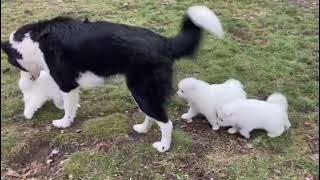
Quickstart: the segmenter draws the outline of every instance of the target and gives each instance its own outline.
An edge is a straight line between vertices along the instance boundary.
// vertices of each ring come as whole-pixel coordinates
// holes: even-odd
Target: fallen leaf
[[[307,120],[308,121],[304,121],[304,125],[307,127],[311,126],[312,124],[312,122]]]

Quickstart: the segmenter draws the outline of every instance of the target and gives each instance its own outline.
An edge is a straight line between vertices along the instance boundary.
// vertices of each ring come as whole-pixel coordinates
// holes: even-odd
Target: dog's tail
[[[188,9],[182,25],[182,29],[178,35],[172,38],[168,39],[167,50],[169,57],[174,59],[179,58],[185,56],[190,56],[194,54],[199,44],[201,39],[202,29],[206,30],[222,39],[224,34],[224,32],[221,24],[218,18],[215,13],[205,6],[193,6]]]
[[[288,105],[287,98],[283,95],[279,93],[275,93],[271,95],[267,98],[267,102],[274,104],[276,104],[280,106],[286,111],[287,111],[288,107]]]

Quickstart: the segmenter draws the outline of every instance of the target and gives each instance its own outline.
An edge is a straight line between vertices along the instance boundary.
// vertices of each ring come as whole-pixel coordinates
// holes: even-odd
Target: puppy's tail
[[[288,108],[288,105],[287,98],[283,95],[279,93],[275,93],[271,95],[267,98],[267,102],[274,104],[279,104],[277,105],[281,106],[286,112]]]
[[[218,18],[215,13],[205,6],[193,6],[188,9],[182,25],[182,29],[178,35],[172,38],[168,39],[167,47],[166,51],[168,52],[168,56],[174,59],[179,58],[185,56],[192,56],[196,51],[201,39],[202,29],[206,30],[222,39],[224,34],[224,32],[221,24]]]

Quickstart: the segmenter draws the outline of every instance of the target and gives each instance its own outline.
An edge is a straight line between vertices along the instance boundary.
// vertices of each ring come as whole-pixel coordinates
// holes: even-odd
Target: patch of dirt
[[[218,172],[208,168],[206,164],[202,164],[204,158],[212,158],[216,162],[222,163],[229,162],[233,159],[237,159],[242,157],[253,153],[254,149],[253,145],[247,140],[237,134],[233,135],[228,134],[226,128],[222,128],[217,131],[213,131],[209,123],[204,116],[199,115],[194,118],[192,122],[188,123],[184,120],[180,119],[173,121],[174,128],[182,130],[188,134],[192,136],[193,143],[192,146],[192,152],[189,159],[185,161],[176,162],[176,167],[182,171],[180,172],[188,172],[190,177],[193,179],[219,179],[224,177],[224,173],[220,171]],[[147,138],[147,136],[142,134],[142,135],[137,133],[133,131],[129,133],[129,137],[134,139],[139,142],[152,142],[157,140],[156,138],[161,136],[155,135],[151,137]],[[141,114],[137,108],[136,108],[129,111],[128,114],[130,125],[137,124],[136,120],[142,118],[137,114]],[[175,175],[169,175],[165,178],[170,179],[177,179]],[[158,166],[157,162],[150,162],[155,168]],[[209,157],[207,157],[209,152],[210,152]]]
[[[252,37],[249,33],[249,31],[243,28],[238,28],[236,29],[230,30],[233,35],[239,38],[240,42],[244,43],[249,41],[253,38]]]
[[[217,131],[213,131],[210,125],[204,116],[196,116],[191,123],[187,123],[183,120],[176,122],[176,127],[180,128],[192,136],[193,140],[193,148],[194,156],[198,156],[199,159],[207,158],[210,159],[217,164],[224,164],[231,161],[251,154],[254,152],[254,148],[252,144],[247,140],[238,134],[232,135],[228,134],[226,128],[221,128]],[[205,164],[199,164],[198,167],[203,167],[199,169],[195,167],[195,163],[190,162],[185,168],[185,172],[196,172],[196,174],[192,173],[192,177],[196,179],[202,178],[207,179],[213,178],[216,179],[224,178],[224,172],[218,168],[212,169],[208,169],[208,166]],[[194,171],[195,168],[197,171]]]
[[[29,153],[24,154],[20,154],[20,156],[15,158],[10,164],[10,168],[8,168],[3,172],[1,174],[10,179],[22,179],[31,178],[48,179],[49,177],[54,179],[60,177],[59,171],[61,170],[60,163],[62,160],[67,158],[66,154],[69,154],[75,150],[73,149],[60,149],[55,147],[51,147],[48,142],[41,142],[37,141],[39,142],[35,142],[31,145],[32,149],[27,152]]]
[[[63,162],[68,158],[71,153],[84,150],[95,150],[107,153],[114,150],[123,152],[124,154],[128,153],[132,153],[129,148],[128,144],[151,143],[157,141],[161,134],[156,128],[152,129],[150,133],[155,134],[151,136],[135,133],[131,127],[128,136],[110,138],[103,140],[98,140],[87,138],[80,142],[76,142],[60,147],[56,147],[50,146],[48,142],[41,142],[37,137],[30,145],[31,149],[27,152],[22,152],[9,163],[9,167],[2,172],[4,176],[10,179],[36,178],[43,179],[63,179],[61,171]],[[218,179],[223,177],[223,172],[208,168],[203,162],[203,158],[212,158],[214,161],[223,163],[239,157],[245,155],[252,153],[254,148],[248,141],[236,135],[229,135],[226,129],[222,129],[218,131],[213,131],[208,122],[203,116],[198,116],[193,119],[193,122],[188,123],[180,119],[174,121],[174,128],[179,129],[192,136],[193,141],[192,148],[192,152],[189,158],[179,160],[175,160],[176,167],[182,172],[188,172],[191,179]],[[143,115],[138,108],[133,108],[127,112],[130,126],[137,123],[143,119]],[[150,168],[157,170],[158,166],[157,162],[149,161]],[[79,131],[79,123],[69,130],[76,132]],[[176,175],[171,174],[167,174],[166,179],[176,179]],[[41,128],[45,129],[47,127],[40,127],[36,124],[35,128]],[[52,155],[55,150],[57,152]]]

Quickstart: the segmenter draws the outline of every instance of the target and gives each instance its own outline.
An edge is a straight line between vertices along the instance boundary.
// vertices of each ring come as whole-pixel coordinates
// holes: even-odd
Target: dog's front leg
[[[63,100],[64,104],[64,108],[65,114],[63,118],[59,120],[55,120],[51,123],[56,127],[61,128],[65,128],[70,126],[72,123],[75,117],[79,102],[79,88],[77,88],[72,90],[67,93],[66,92],[62,92]]]
[[[229,128],[228,131],[229,134],[236,134],[234,133],[238,132],[238,128],[234,126],[234,127]]]
[[[190,107],[187,113],[185,113],[180,117],[183,119],[187,120],[188,122],[192,122],[192,118],[198,114],[196,110],[195,112],[195,110],[190,104]]]

